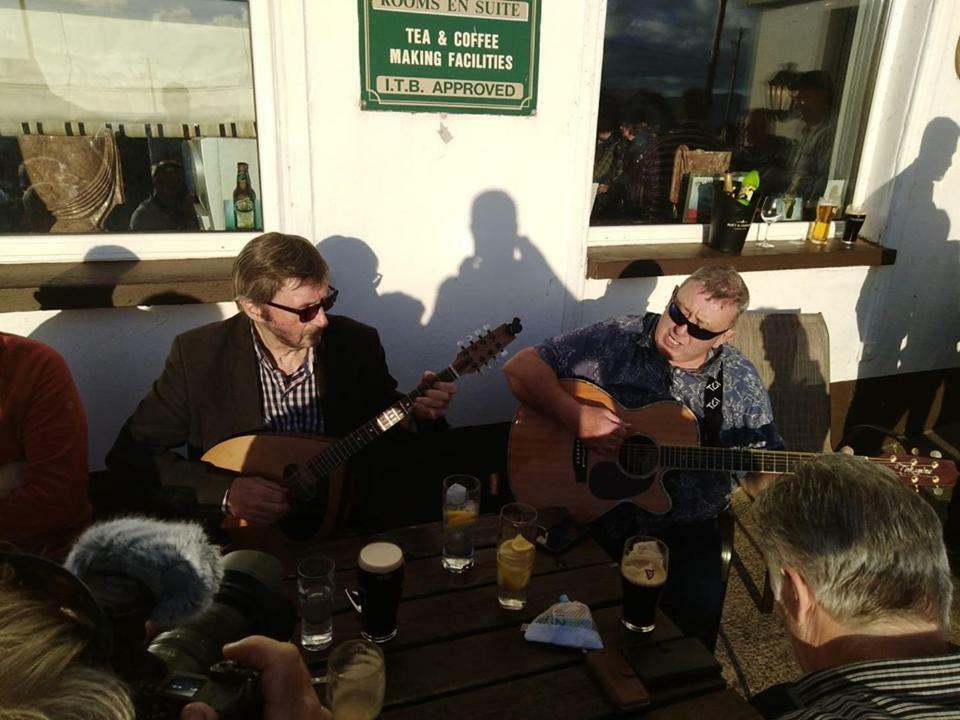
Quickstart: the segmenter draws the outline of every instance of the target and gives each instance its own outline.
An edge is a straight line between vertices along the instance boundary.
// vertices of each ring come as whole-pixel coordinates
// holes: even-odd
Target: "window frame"
[[[307,107],[306,76],[306,39],[303,20],[303,0],[284,0],[283,4],[265,0],[249,0],[249,9],[262,209],[264,228],[278,228],[292,221],[295,227],[312,227],[312,214],[308,203],[291,203],[291,187],[309,187],[309,163],[301,163],[296,168],[281,162],[285,148],[293,147],[290,141],[306,129]],[[0,263],[40,263],[233,257],[257,232],[210,232],[160,233],[0,234]],[[284,74],[284,68],[302,68],[297,72]]]
[[[880,39],[874,54],[874,63],[866,82],[873,84],[866,94],[870,107],[863,121],[865,127],[859,155],[854,162],[853,187],[850,202],[862,205],[882,191],[884,184],[894,175],[899,152],[890,152],[886,158],[878,159],[874,151],[880,147],[901,147],[909,102],[894,102],[897,95],[901,98],[913,95],[912,85],[921,63],[926,40],[935,25],[936,0],[888,0],[884,15],[878,25]],[[590,225],[589,215],[592,208],[592,176],[588,175],[584,186],[587,208],[585,248],[609,246],[700,243],[709,231],[709,224],[676,223],[668,224],[646,224]],[[596,81],[590,128],[595,128],[598,117],[603,57],[605,48],[606,0],[601,0]],[[810,223],[802,221],[775,223],[770,229],[770,239],[776,241],[804,240]],[[877,206],[868,208],[873,217],[867,228],[875,228],[875,239],[879,241],[883,226],[874,222],[878,217],[885,219],[889,211],[890,195],[888,191]],[[762,222],[753,222],[747,236],[748,243],[764,231]],[[591,169],[596,144],[591,143]],[[923,38],[921,42],[909,42],[913,38]]]

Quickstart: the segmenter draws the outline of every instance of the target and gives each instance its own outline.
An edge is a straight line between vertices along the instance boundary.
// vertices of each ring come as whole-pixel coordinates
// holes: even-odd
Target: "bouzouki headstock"
[[[467,341],[461,344],[461,349],[451,366],[458,376],[474,372],[480,372],[493,360],[504,351],[505,347],[511,343],[522,330],[522,326],[519,318],[515,318],[509,323],[504,323],[494,329],[467,336]]]

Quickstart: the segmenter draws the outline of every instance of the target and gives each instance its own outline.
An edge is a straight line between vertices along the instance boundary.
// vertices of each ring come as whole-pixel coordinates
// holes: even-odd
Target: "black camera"
[[[255,634],[288,641],[295,626],[296,614],[292,604],[282,591],[282,566],[275,557],[258,551],[240,550],[225,555],[223,578],[209,606],[188,622],[156,636],[144,650],[144,626],[157,600],[140,580],[123,573],[98,571],[81,575],[104,614],[112,636],[110,664],[131,686],[138,718],[146,720],[164,720],[178,717],[183,706],[197,700],[213,707],[222,720],[260,718],[263,704],[257,671],[224,660],[221,649],[224,644]]]

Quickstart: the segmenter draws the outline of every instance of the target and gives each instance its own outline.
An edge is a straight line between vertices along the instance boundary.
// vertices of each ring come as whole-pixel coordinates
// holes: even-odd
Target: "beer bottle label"
[[[248,197],[240,198],[235,201],[235,225],[237,229],[255,229],[255,222],[254,201]]]

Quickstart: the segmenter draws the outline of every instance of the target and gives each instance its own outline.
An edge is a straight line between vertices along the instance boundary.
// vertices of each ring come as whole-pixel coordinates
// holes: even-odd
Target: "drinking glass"
[[[385,688],[385,663],[383,653],[377,645],[366,640],[356,639],[342,643],[335,648],[328,659],[327,672],[327,698],[334,720],[374,720],[382,710]]]
[[[814,222],[811,223],[806,240],[815,245],[826,245],[829,240],[829,233],[830,225],[837,210],[837,204],[826,198],[820,198],[816,210],[816,216]]]
[[[335,564],[331,559],[323,556],[312,556],[301,561],[297,567],[298,581],[298,608],[301,621],[301,644],[304,649],[311,651],[321,650],[330,645],[333,639],[333,629],[332,610],[335,587]]]
[[[844,232],[842,238],[842,242],[846,245],[851,245],[855,244],[865,220],[866,214],[863,209],[851,204],[847,207],[844,219],[845,223]]]
[[[442,565],[446,570],[456,573],[463,572],[474,565],[474,552],[473,533],[479,509],[481,487],[478,479],[468,475],[453,475],[443,479],[442,489],[443,544],[442,557]]]
[[[768,248],[772,248],[775,246],[768,241],[770,225],[782,219],[784,214],[784,204],[783,199],[779,196],[770,195],[765,197],[760,209],[760,216],[766,225],[766,229],[763,241],[759,243],[759,247]]]
[[[625,543],[621,565],[621,575],[623,594],[623,625],[632,631],[645,633],[654,630],[656,611],[660,595],[667,578],[669,559],[668,547],[661,540],[648,536],[638,535],[630,538]]]
[[[512,610],[525,608],[527,587],[532,573],[535,557],[535,547],[537,512],[532,506],[522,503],[510,503],[502,507],[500,514],[497,547],[497,568],[498,600],[501,607]]]

